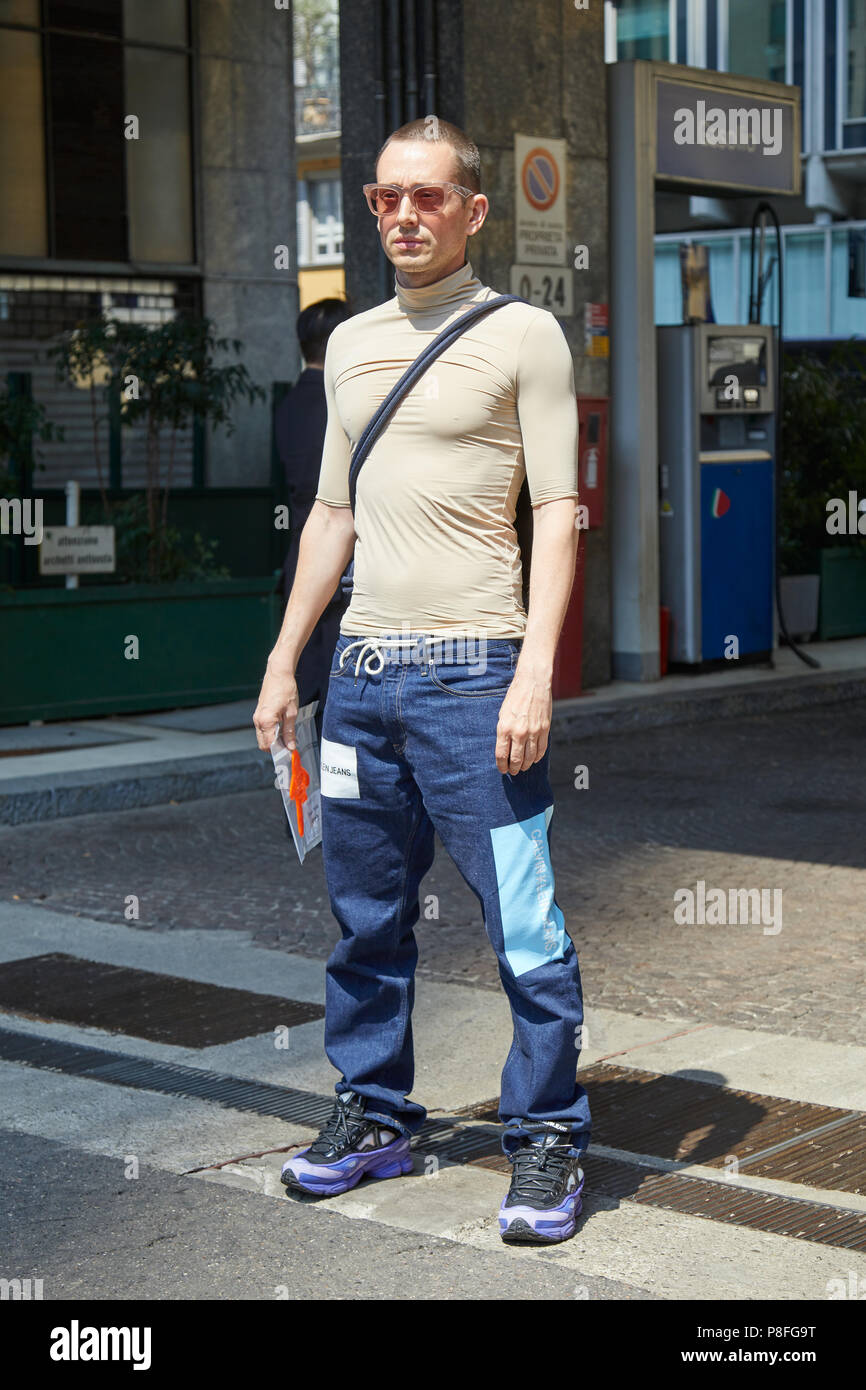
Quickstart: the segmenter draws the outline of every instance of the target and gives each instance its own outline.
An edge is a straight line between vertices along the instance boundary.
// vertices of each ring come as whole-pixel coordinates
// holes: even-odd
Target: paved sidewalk
[[[801,1209],[866,1221],[866,1194],[742,1172],[733,1185],[726,1169],[609,1149],[602,1131],[587,1154],[588,1196],[575,1238],[553,1249],[508,1249],[498,1240],[497,1213],[508,1175],[464,1161],[439,1161],[424,1136],[415,1141],[415,1171],[402,1180],[364,1183],[344,1196],[317,1202],[288,1198],[278,1176],[287,1151],[310,1142],[316,1127],[196,1097],[164,1093],[166,1064],[328,1096],[336,1076],[322,1052],[322,1019],[290,1028],[287,1047],[276,1047],[272,1030],[212,1047],[179,1047],[6,1011],[0,1017],[3,1034],[100,1049],[139,1061],[135,1088],[82,1074],[80,1049],[69,1075],[57,1064],[0,1062],[6,1134],[0,1133],[0,1182],[17,1193],[3,1239],[6,1274],[44,1279],[48,1297],[121,1298],[270,1297],[277,1285],[289,1286],[293,1297],[368,1297],[372,1265],[377,1297],[393,1289],[394,1261],[401,1272],[403,1295],[413,1298],[599,1298],[828,1300],[834,1281],[866,1280],[866,1253],[822,1238],[807,1240],[676,1209],[678,1202],[648,1203],[642,1183],[654,1173],[703,1180],[714,1193],[753,1200],[794,1197]],[[706,1076],[718,1096],[753,1087],[752,1110],[778,1096],[854,1109],[865,1103],[866,1048],[824,1045],[748,1030],[707,1028],[701,1019],[667,1021],[597,1009],[590,1025],[605,1042],[585,1049],[580,1070],[607,1058],[635,1078]],[[112,964],[143,967],[200,981],[320,1002],[323,996],[323,962],[261,950],[248,937],[216,933],[144,933],[30,907],[1,905],[0,963],[54,950]],[[420,1063],[415,1091],[436,1118],[494,1096],[501,1064],[511,1036],[505,999],[481,990],[421,981],[416,1010],[416,1052]],[[613,1199],[594,1189],[594,1175],[614,1156],[634,1172],[635,1190]],[[693,1115],[683,1114],[679,1131],[701,1146]],[[637,1124],[649,1120],[630,1102]],[[31,1208],[41,1220],[21,1220]]]
[[[92,813],[205,798],[268,787],[274,783],[271,759],[256,748],[252,722],[255,700],[173,711],[0,729],[0,824],[13,825]],[[656,683],[616,682],[580,697],[555,701],[551,744],[603,733],[739,717],[841,702],[866,694],[866,637],[811,645],[806,649],[821,662],[821,671],[810,670],[786,647],[776,652],[774,669],[745,665],[702,675],[671,675]]]

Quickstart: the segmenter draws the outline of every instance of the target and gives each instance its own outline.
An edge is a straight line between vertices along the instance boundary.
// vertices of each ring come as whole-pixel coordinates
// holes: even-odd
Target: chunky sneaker
[[[501,1240],[511,1243],[551,1243],[567,1239],[574,1233],[576,1218],[582,1208],[581,1194],[585,1176],[579,1165],[579,1158],[556,1131],[547,1131],[524,1139],[521,1145],[509,1154],[513,1169],[510,1188],[500,1208],[499,1220]]]
[[[382,1178],[397,1176],[411,1172],[413,1165],[408,1139],[383,1126],[379,1121],[366,1118],[365,1099],[351,1091],[337,1095],[331,1116],[312,1145],[289,1159],[282,1167],[281,1180],[287,1187],[319,1195],[330,1196],[342,1193],[355,1186],[365,1174]]]

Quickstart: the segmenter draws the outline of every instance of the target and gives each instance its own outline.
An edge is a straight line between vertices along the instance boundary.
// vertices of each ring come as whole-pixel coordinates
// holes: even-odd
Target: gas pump
[[[769,661],[774,645],[775,528],[775,330],[771,324],[728,325],[700,322],[657,327],[658,446],[660,507],[660,602],[671,611],[669,665],[695,670],[735,660]]]

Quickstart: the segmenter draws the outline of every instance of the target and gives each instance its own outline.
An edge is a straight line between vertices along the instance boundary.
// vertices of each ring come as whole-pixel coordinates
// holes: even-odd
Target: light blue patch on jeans
[[[496,872],[504,940],[504,953],[515,978],[543,964],[562,958],[570,942],[566,932],[562,911],[554,900],[554,881],[549,849],[548,828],[554,807],[550,805],[543,812],[517,823],[490,829]]]

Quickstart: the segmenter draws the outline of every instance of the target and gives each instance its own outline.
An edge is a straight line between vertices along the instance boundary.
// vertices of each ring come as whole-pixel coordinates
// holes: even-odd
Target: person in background
[[[289,545],[284,564],[284,594],[287,600],[293,585],[298,562],[300,537],[314,502],[320,471],[327,418],[327,408],[324,384],[324,361],[327,342],[335,326],[352,316],[347,300],[326,297],[309,305],[297,316],[296,331],[305,365],[297,381],[276,408],[274,418],[275,442],[284,474],[290,509]],[[317,624],[298,663],[297,680],[301,707],[315,699],[320,700],[315,722],[321,744],[321,724],[332,654],[339,634],[339,625],[348,602],[339,585]]]

